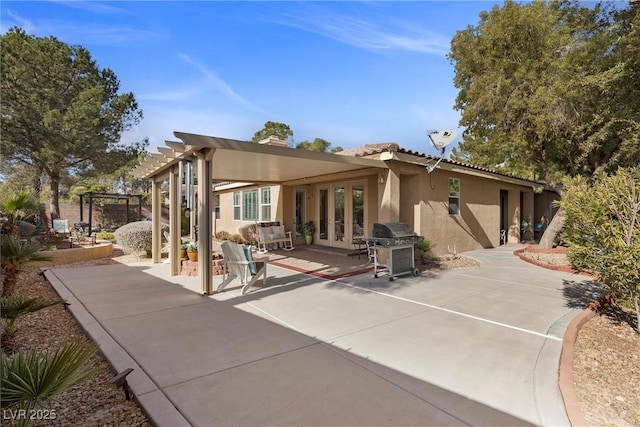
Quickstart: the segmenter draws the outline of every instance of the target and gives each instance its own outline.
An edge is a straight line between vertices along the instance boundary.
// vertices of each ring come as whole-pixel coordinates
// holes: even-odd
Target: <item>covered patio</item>
[[[182,142],[166,141],[166,147],[158,148],[159,153],[153,154],[135,170],[136,177],[152,180],[152,223],[153,227],[152,258],[155,263],[161,262],[161,183],[168,180],[169,218],[169,260],[171,275],[179,275],[180,261],[177,249],[180,245],[180,221],[183,183],[181,177],[182,161],[189,161],[193,166],[195,187],[198,196],[190,215],[198,225],[198,279],[202,295],[209,295],[213,293],[211,260],[213,251],[213,183],[230,182],[283,185],[288,185],[351,173],[355,171],[379,174],[382,188],[379,192],[378,203],[382,207],[378,219],[386,221],[398,221],[397,209],[391,208],[398,205],[392,201],[399,193],[399,181],[384,160],[372,159],[315,152],[216,137],[179,132],[173,134]]]

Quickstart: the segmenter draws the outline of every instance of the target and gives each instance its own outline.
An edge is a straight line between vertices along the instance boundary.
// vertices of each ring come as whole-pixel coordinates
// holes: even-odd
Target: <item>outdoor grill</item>
[[[362,238],[366,243],[374,263],[374,277],[378,278],[378,273],[384,272],[388,273],[390,282],[394,280],[396,276],[407,274],[419,275],[419,270],[415,268],[414,261],[414,245],[422,241],[423,237],[416,234],[407,224],[401,223],[373,223],[372,237]]]

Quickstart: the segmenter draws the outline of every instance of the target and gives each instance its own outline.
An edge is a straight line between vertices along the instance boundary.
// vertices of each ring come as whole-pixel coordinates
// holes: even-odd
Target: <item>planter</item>
[[[313,235],[311,234],[305,234],[305,242],[307,245],[311,245],[313,242]]]
[[[184,259],[187,258],[187,250],[185,249],[180,249],[179,252],[179,257],[180,259]]]
[[[189,261],[196,262],[198,261],[198,252],[187,252],[187,254]]]

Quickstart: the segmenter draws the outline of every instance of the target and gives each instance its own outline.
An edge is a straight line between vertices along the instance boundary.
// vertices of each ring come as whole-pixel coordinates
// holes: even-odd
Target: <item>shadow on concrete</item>
[[[197,295],[170,282],[144,273],[145,267],[125,267],[121,265],[49,271],[48,279],[59,279],[58,293],[75,301],[69,308],[100,347],[116,370],[121,369],[113,361],[123,359],[121,345],[139,374],[145,373],[165,397],[164,403],[146,405],[153,390],[135,394],[151,418],[160,425],[169,425],[167,410],[174,407],[193,425],[229,424],[242,425],[337,425],[341,423],[353,425],[464,425],[527,426],[531,424],[519,418],[309,337],[234,307],[227,301],[217,301]],[[253,299],[318,282],[318,278],[301,274],[270,280],[279,286],[243,296],[239,300]],[[114,301],[127,301],[129,312],[116,316],[104,307],[106,297]],[[245,404],[263,401],[265,396],[278,405]],[[197,325],[226,325],[222,328],[193,328]],[[133,391],[145,389],[132,378]],[[108,330],[101,329],[107,323]]]
[[[576,281],[572,280],[565,280],[563,282],[563,295],[567,301],[566,306],[570,308],[576,308],[581,309],[585,308],[588,304],[604,295],[604,292],[598,282],[593,280]]]

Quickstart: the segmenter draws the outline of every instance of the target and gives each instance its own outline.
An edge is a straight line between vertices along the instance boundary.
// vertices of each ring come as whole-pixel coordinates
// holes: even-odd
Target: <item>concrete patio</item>
[[[284,268],[286,257],[295,257],[295,250],[268,267],[268,288],[252,288],[248,295],[240,296],[237,288],[209,297],[199,296],[197,278],[168,275],[169,265],[144,263],[46,271],[49,279],[86,330],[94,338],[117,371],[133,367],[129,382],[138,400],[157,425],[307,425],[569,425],[558,386],[558,364],[564,331],[571,319],[581,311],[592,285],[582,277],[540,269],[513,257],[513,246],[464,254],[480,260],[482,267],[442,271],[417,277],[404,276],[392,282],[366,273],[333,280],[299,272],[304,267]],[[321,254],[306,261],[322,264]],[[367,262],[350,257],[349,263],[361,265]]]

